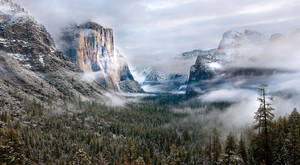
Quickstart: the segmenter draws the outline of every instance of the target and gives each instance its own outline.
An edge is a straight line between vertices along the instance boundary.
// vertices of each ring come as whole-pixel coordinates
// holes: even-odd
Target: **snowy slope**
[[[183,74],[175,73],[167,73],[159,71],[156,69],[151,67],[147,67],[140,71],[135,71],[133,72],[138,81],[146,92],[159,93],[184,93],[185,91],[186,86],[188,78],[188,76]]]

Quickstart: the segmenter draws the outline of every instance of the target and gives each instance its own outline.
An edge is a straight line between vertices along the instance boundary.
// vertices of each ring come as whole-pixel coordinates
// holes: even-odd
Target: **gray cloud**
[[[293,32],[281,38],[265,44],[262,44],[256,47],[249,47],[246,44],[241,50],[241,58],[235,57],[232,63],[233,67],[247,67],[274,68],[284,70],[287,72],[280,72],[271,76],[256,77],[255,82],[258,83],[265,79],[265,83],[269,84],[266,92],[274,97],[274,101],[269,101],[275,109],[274,114],[275,112],[276,117],[289,115],[295,107],[299,109],[300,105],[299,101],[300,97],[300,91],[299,87],[300,81],[300,69],[299,65],[300,57],[300,50],[299,46],[300,36],[300,32]],[[239,82],[235,81],[234,83],[230,82],[226,83],[214,90],[200,96],[199,99],[204,102],[220,102],[224,101],[234,103],[223,111],[223,112],[216,115],[212,113],[212,117],[217,116],[218,121],[222,121],[225,126],[230,127],[242,125],[243,126],[249,124],[253,119],[254,113],[257,109],[259,104],[256,99],[259,95],[258,91],[243,88],[238,86]],[[257,86],[253,88],[259,88],[258,84]]]
[[[52,34],[56,36],[62,26],[74,21],[79,23],[88,20],[93,20],[105,26],[114,28],[116,37],[116,43],[122,50],[133,64],[142,66],[146,65],[135,59],[145,58],[147,62],[154,63],[158,59],[167,58],[181,52],[198,48],[212,48],[216,47],[223,32],[230,29],[239,30],[248,28],[268,33],[291,31],[299,26],[300,22],[299,15],[300,4],[295,0],[288,0],[284,1],[280,0],[242,0],[230,0],[226,1],[216,0],[150,0],[115,0],[111,1],[107,0],[38,0],[16,0],[20,3],[36,18],[42,23],[46,25]]]

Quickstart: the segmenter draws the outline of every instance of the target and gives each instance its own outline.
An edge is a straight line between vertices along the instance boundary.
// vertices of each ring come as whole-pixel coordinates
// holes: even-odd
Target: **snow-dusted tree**
[[[219,163],[222,151],[222,147],[220,139],[220,133],[215,127],[212,131],[212,133],[209,137],[208,142],[206,146],[205,152],[206,158],[205,160],[207,164],[214,165],[215,165]]]
[[[171,165],[179,165],[181,161],[180,157],[179,152],[177,149],[176,145],[174,144],[173,144],[170,149],[170,153],[168,157],[167,158],[167,163]]]
[[[131,139],[129,139],[128,142],[127,147],[125,153],[125,163],[130,164],[134,163],[134,162],[138,157],[137,153],[137,149],[135,145],[133,143]]]
[[[299,165],[300,163],[300,114],[298,113],[296,109],[294,109],[294,110],[290,115],[288,119],[288,131],[289,129],[288,138],[288,143],[289,159],[289,163],[292,165]]]
[[[284,118],[280,117],[275,123],[275,125],[272,136],[274,138],[274,142],[272,147],[273,149],[273,161],[275,165],[283,165],[288,164],[287,162],[289,155],[287,148],[287,122],[286,118]]]
[[[238,146],[236,142],[236,140],[233,134],[232,133],[228,133],[230,134],[227,136],[225,147],[225,151],[223,159],[221,164],[224,165],[241,165],[243,162],[237,151],[238,151]]]
[[[12,128],[2,128],[0,132],[0,164],[25,164],[27,160],[24,150],[24,143],[20,137],[17,131]]]
[[[87,165],[91,164],[91,160],[89,156],[83,149],[79,149],[75,154],[72,160],[72,163],[70,164],[75,165]]]
[[[272,108],[271,104],[267,102],[267,99],[265,91],[265,85],[262,85],[260,89],[261,93],[261,97],[258,98],[260,105],[256,113],[255,112],[255,117],[256,123],[254,128],[258,130],[258,136],[256,137],[257,143],[258,141],[260,146],[261,144],[261,151],[260,155],[264,155],[261,161],[262,161],[267,165],[271,165],[272,163],[272,153],[270,145],[271,145],[270,134],[271,131],[273,127],[273,122],[274,116],[273,112],[274,108]]]
[[[248,156],[246,144],[243,136],[241,134],[239,143],[238,148],[238,153],[241,158],[242,158],[243,162],[244,165],[248,165]]]
[[[140,156],[135,160],[135,165],[146,165],[146,163],[145,163],[143,158]]]

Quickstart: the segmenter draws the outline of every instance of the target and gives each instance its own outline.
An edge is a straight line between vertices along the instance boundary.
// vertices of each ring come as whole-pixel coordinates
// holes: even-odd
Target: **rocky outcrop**
[[[206,51],[202,51],[203,53],[199,54],[195,63],[190,70],[190,74],[187,88],[186,93],[187,96],[194,96],[212,90],[228,83],[232,83],[236,82],[240,80],[250,80],[256,77],[261,76],[266,76],[274,74],[277,70],[270,68],[271,69],[259,68],[246,68],[238,66],[231,66],[232,62],[242,58],[245,52],[248,53],[256,48],[261,47],[268,42],[268,39],[262,34],[254,31],[246,30],[243,33],[239,32],[231,31],[225,32],[219,44],[218,48]],[[245,81],[244,85],[249,83],[251,81]],[[257,81],[256,83],[261,83]]]
[[[1,6],[0,19],[1,17],[0,26],[0,49],[6,52],[14,54],[20,54],[24,55],[23,57],[30,66],[32,70],[41,71],[51,71],[50,68],[43,63],[43,55],[53,54],[55,50],[55,45],[53,40],[50,35],[46,30],[45,27],[39,24],[30,16],[19,5],[15,4],[8,0],[3,0],[0,2]]]
[[[215,54],[216,50],[217,49],[206,50],[202,50],[196,49],[196,50],[185,52],[181,54],[181,57],[185,58],[183,59],[193,58],[197,58],[199,56],[211,55]]]
[[[198,89],[206,89],[209,87],[207,86],[213,84],[208,82],[216,77],[216,71],[213,69],[208,65],[207,64],[211,61],[208,61],[208,56],[203,56],[198,56],[195,65],[191,66],[190,72],[187,89],[186,90],[186,94],[189,96],[193,96],[198,94],[196,93],[201,93],[196,91]],[[215,62],[217,60],[215,59],[210,59],[212,60],[211,63]],[[210,57],[215,57],[213,56],[209,56]]]
[[[9,109],[9,105],[13,105],[15,109],[22,109],[24,105],[23,101],[27,99],[36,101],[47,105],[47,101],[51,101],[58,105],[63,105],[63,99],[75,96],[83,98],[95,98],[105,91],[105,88],[99,84],[94,82],[88,83],[81,79],[83,73],[78,66],[56,49],[54,42],[50,35],[45,28],[45,27],[37,23],[24,9],[8,0],[0,0],[0,7],[1,8],[0,15],[0,98],[3,104],[0,108]]]
[[[89,22],[79,25],[72,25],[66,28],[62,33],[62,37],[61,48],[66,55],[71,58],[74,62],[78,64],[81,69],[85,72],[101,72],[103,76],[97,77],[96,81],[107,87],[116,91],[137,92],[143,92],[138,83],[134,79],[124,58],[115,48],[114,45],[113,30],[111,29],[105,28],[98,24],[93,22]]]

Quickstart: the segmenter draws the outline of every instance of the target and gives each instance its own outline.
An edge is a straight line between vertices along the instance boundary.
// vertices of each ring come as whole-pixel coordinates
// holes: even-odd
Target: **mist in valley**
[[[299,141],[300,131],[300,87],[300,31],[299,2],[295,0],[282,1],[278,0],[247,1],[165,0],[118,0],[114,1],[44,0],[40,1],[28,0],[0,0],[0,164],[48,164],[147,165],[154,164],[187,165],[194,164],[211,165],[250,165],[254,164],[269,165],[278,164],[295,165],[300,163]]]

